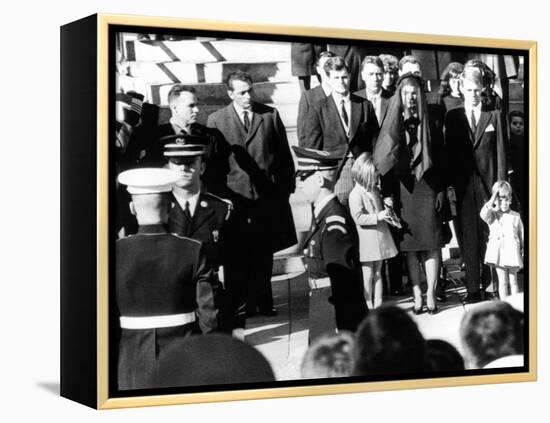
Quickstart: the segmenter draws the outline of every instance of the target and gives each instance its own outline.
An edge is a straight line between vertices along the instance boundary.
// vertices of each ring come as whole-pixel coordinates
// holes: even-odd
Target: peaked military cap
[[[174,185],[179,178],[179,174],[168,169],[160,168],[141,168],[139,169],[133,169],[122,172],[118,177],[118,181],[122,184],[127,185],[127,189],[130,194],[154,194],[166,192],[171,192]]]
[[[193,157],[203,155],[205,150],[205,142],[204,137],[195,135],[180,134],[176,135],[172,135],[161,138],[161,142],[165,143],[163,155],[168,159],[172,157]]]
[[[336,169],[337,168],[342,157],[338,154],[315,149],[293,146],[293,149],[297,159],[297,171],[315,171]]]

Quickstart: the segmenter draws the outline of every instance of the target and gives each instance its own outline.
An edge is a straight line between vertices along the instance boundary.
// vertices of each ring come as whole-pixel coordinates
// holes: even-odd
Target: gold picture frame
[[[537,265],[536,261],[537,223],[537,42],[527,41],[345,29],[272,25],[189,19],[98,14],[62,27],[62,189],[62,349],[62,368],[61,391],[63,396],[99,409],[269,398],[344,393],[533,381],[537,379]],[[465,375],[450,377],[291,386],[169,394],[113,397],[109,391],[109,329],[109,275],[112,264],[107,258],[112,247],[110,233],[109,190],[113,169],[109,161],[109,140],[112,87],[113,28],[136,32],[175,31],[179,30],[234,34],[236,38],[244,34],[284,39],[316,37],[325,39],[426,45],[447,48],[503,49],[521,52],[528,61],[525,91],[528,102],[523,106],[528,113],[529,155],[529,220],[528,292],[526,313],[528,345],[527,368],[520,372]],[[86,115],[85,123],[92,133],[83,136],[82,143],[89,143],[88,147],[69,146],[77,127],[83,122],[74,109],[78,101],[69,91],[81,87],[90,103],[80,112]],[[75,287],[71,275],[78,265],[86,264],[90,274]],[[86,202],[79,205],[75,195],[77,189],[86,190]],[[86,233],[80,237],[71,235],[80,224],[87,225]],[[71,69],[90,73],[83,81],[78,81]],[[76,63],[85,56],[95,69],[85,70],[84,63]],[[75,259],[74,250],[87,245],[81,257]],[[75,302],[83,304],[82,313],[78,313]],[[86,53],[82,45],[95,47]],[[72,187],[67,186],[69,178],[75,178]],[[76,45],[79,38],[90,43]],[[90,154],[94,156],[92,162],[86,162]],[[87,186],[92,181],[95,189]],[[87,175],[78,176],[79,170]]]

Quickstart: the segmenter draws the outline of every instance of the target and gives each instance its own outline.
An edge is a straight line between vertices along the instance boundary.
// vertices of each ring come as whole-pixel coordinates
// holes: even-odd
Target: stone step
[[[119,70],[129,77],[144,79],[152,85],[182,83],[186,84],[209,83],[224,83],[228,75],[232,72],[239,70],[247,72],[252,78],[254,82],[286,82],[292,80],[290,61],[279,62],[271,60],[260,62],[225,62],[197,63],[185,61],[157,62],[138,61],[132,62],[125,62],[119,65]]]
[[[136,40],[136,34],[126,35],[124,41],[126,60],[155,62],[180,61],[194,63],[207,63],[217,61],[242,62],[279,62],[290,61],[290,43],[278,42],[264,42],[260,43],[244,40],[200,38],[190,40],[143,42]]]

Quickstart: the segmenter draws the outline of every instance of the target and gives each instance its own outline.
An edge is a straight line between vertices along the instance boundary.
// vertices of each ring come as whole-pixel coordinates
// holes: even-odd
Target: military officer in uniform
[[[200,242],[168,233],[165,226],[170,210],[170,193],[179,175],[167,169],[144,169],[129,170],[120,174],[118,179],[120,183],[126,185],[132,199],[130,206],[132,213],[136,215],[139,226],[137,234],[116,241],[116,304],[120,315],[119,320],[121,329],[118,362],[118,386],[119,390],[154,388],[159,365],[162,361],[164,352],[175,340],[194,334],[215,332],[217,325],[217,310],[214,302],[219,288],[205,259]]]
[[[168,227],[170,232],[202,242],[207,262],[224,286],[223,299],[218,317],[219,330],[230,333],[235,329],[235,336],[244,337],[245,300],[242,285],[235,276],[233,267],[236,261],[233,256],[237,253],[234,242],[236,237],[232,202],[216,196],[206,191],[201,179],[207,165],[203,160],[205,151],[204,142],[199,136],[179,134],[167,137],[163,140],[165,145],[163,153],[169,169],[177,173],[179,177],[172,192],[172,205],[169,216]]]
[[[335,174],[341,157],[333,153],[294,146],[297,162],[297,186],[306,198],[313,206],[312,227],[304,243],[304,260],[308,272],[310,288],[309,321],[309,338],[310,342],[325,333],[334,331],[334,327],[338,330],[355,331],[368,312],[364,296],[358,249],[358,238],[355,225],[346,209],[342,206],[333,191]]]

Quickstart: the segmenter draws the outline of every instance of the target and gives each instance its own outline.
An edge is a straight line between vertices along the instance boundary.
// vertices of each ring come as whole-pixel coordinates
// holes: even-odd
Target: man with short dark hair
[[[252,79],[247,73],[240,71],[229,73],[227,80],[227,92],[231,101],[229,105],[211,114],[206,125],[219,131],[230,146],[231,154],[227,179],[228,187],[237,194],[231,199],[246,217],[242,230],[243,279],[247,281],[247,307],[249,316],[258,313],[270,316],[277,314],[273,306],[271,279],[274,252],[289,247],[297,242],[293,219],[289,202],[289,195],[295,190],[294,165],[288,142],[285,128],[276,109],[254,101],[254,91]]]
[[[371,103],[367,100],[350,93],[349,80],[350,76],[347,63],[340,57],[332,57],[325,63],[324,68],[332,91],[331,95],[311,106],[308,112],[306,124],[306,138],[300,146],[335,153],[343,158],[336,175],[337,179],[335,189],[337,195],[342,204],[347,205],[349,194],[354,185],[351,176],[351,169],[355,157],[366,151],[372,151],[379,130],[375,112]]]

